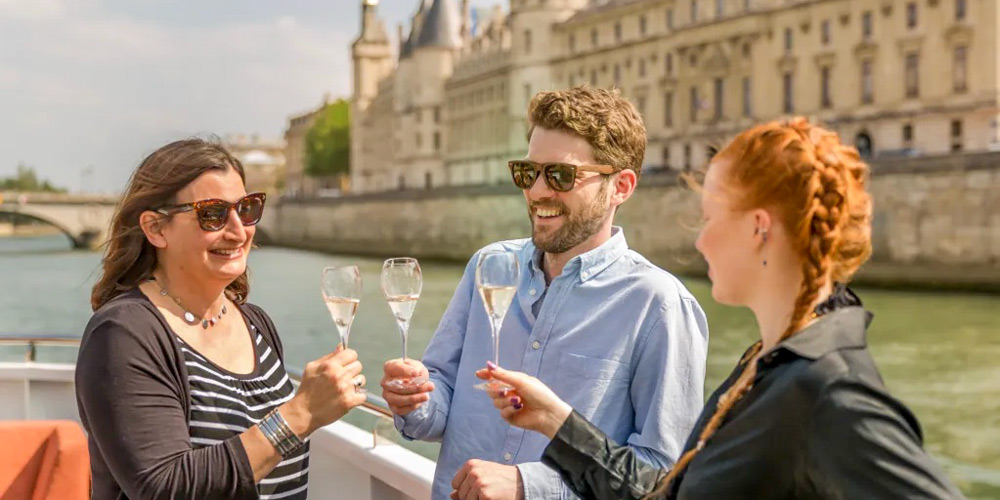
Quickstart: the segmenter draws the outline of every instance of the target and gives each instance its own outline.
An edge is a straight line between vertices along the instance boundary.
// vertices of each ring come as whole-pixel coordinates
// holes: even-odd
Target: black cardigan
[[[77,401],[82,423],[88,434],[94,500],[199,498],[203,499],[258,499],[251,465],[238,434],[217,445],[193,450],[189,440],[190,396],[184,357],[170,327],[151,301],[137,288],[115,298],[96,311],[89,322],[81,340],[75,375]],[[282,360],[282,346],[270,319],[258,306],[247,304],[238,308],[246,320],[257,329]]]

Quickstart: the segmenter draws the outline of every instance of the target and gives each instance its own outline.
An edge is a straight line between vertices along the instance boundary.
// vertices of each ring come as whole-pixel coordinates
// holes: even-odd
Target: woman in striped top
[[[282,364],[282,344],[270,319],[260,308],[245,302],[249,290],[246,261],[266,197],[261,193],[246,194],[244,171],[239,161],[218,144],[193,139],[170,143],[147,157],[133,174],[113,220],[101,276],[94,288],[92,302],[95,312],[84,333],[78,357],[76,379],[78,405],[82,421],[89,434],[94,499],[304,499],[307,494],[309,454],[308,435],[364,402],[364,378],[355,351],[340,349],[308,364],[296,392]]]

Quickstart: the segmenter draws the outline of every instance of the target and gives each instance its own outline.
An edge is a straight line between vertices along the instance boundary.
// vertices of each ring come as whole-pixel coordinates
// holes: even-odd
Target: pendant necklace
[[[219,313],[209,318],[198,318],[184,307],[180,299],[169,294],[165,287],[154,277],[150,277],[150,281],[154,281],[160,289],[160,295],[168,298],[174,301],[183,312],[182,319],[188,324],[193,326],[200,323],[204,330],[220,321],[222,316],[227,313],[227,308],[224,303]]]

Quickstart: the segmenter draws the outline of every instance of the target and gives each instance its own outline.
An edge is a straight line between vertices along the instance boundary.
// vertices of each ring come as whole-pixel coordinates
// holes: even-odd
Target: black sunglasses
[[[608,165],[576,165],[565,163],[539,163],[529,160],[511,160],[507,163],[511,171],[514,184],[518,187],[525,190],[530,189],[534,184],[540,171],[549,188],[558,192],[567,192],[572,190],[575,185],[577,171],[590,171],[597,172],[603,175],[609,175],[622,170]]]
[[[266,200],[266,193],[256,192],[248,194],[234,203],[219,199],[210,199],[176,205],[159,207],[153,210],[163,215],[172,215],[185,212],[195,211],[201,229],[208,231],[219,231],[225,227],[230,209],[235,209],[238,217],[244,226],[251,226],[257,224],[262,217],[264,205]]]

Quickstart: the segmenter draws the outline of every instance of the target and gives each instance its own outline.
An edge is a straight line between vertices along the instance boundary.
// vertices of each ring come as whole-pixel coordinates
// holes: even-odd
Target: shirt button
[[[587,272],[583,272],[581,275],[581,277],[585,280],[589,278],[589,273]]]
[[[511,453],[508,452],[503,454],[504,461],[509,462],[511,461],[513,457]]]
[[[536,289],[533,288],[529,290],[529,295],[533,296],[536,295]]]
[[[533,341],[531,345],[534,350],[535,348],[535,350],[539,349],[541,345],[539,341]]]

